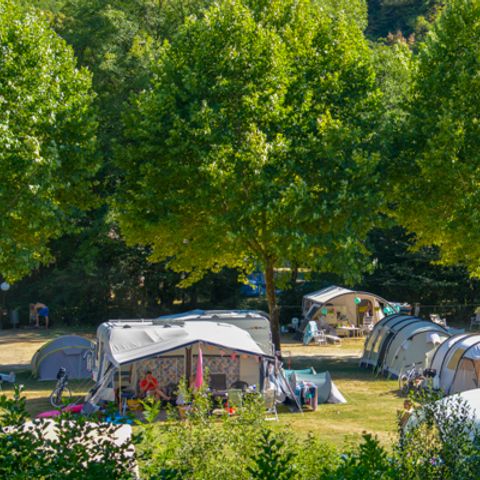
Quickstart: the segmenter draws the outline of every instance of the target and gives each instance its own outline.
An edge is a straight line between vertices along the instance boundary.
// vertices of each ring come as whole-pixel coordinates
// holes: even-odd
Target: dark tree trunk
[[[279,310],[276,299],[274,273],[274,265],[272,259],[267,259],[265,266],[265,271],[266,293],[269,310],[270,320],[272,332],[272,337],[275,348],[276,351],[280,352],[281,348],[280,343]]]

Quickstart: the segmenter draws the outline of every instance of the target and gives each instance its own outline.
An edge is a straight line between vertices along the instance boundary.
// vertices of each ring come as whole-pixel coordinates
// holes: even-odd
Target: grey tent
[[[307,369],[299,370],[291,370],[287,369],[284,373],[292,388],[292,391],[296,391],[301,382],[306,382],[314,384],[317,388],[318,399],[318,403],[346,403],[345,399],[332,380],[329,371],[318,373],[312,368]]]
[[[360,365],[367,368],[372,368],[380,373],[384,373],[397,379],[403,369],[413,365],[424,368],[428,366],[431,358],[436,350],[450,335],[446,328],[431,321],[414,316],[399,314],[394,314],[384,318],[375,325],[365,342],[364,350]]]
[[[60,367],[66,368],[69,378],[76,379],[91,378],[91,373],[87,367],[88,358],[93,351],[94,345],[91,341],[83,337],[75,335],[65,335],[52,340],[41,347],[34,355],[31,362],[32,374],[40,380],[54,380]]]

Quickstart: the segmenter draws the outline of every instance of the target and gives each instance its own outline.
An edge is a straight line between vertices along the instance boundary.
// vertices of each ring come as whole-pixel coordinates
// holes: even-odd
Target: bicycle
[[[417,368],[415,364],[411,364],[413,365],[405,371],[400,373],[399,378],[399,389],[402,394],[407,395],[411,390],[418,391],[423,387],[426,379],[424,375],[422,370]]]
[[[58,408],[64,405],[66,402],[69,403],[72,397],[71,389],[68,386],[68,375],[66,369],[62,366],[57,373],[57,383],[49,398],[51,404],[54,408]]]

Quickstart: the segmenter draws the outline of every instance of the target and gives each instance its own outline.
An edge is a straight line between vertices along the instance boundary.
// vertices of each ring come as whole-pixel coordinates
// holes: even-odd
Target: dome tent
[[[403,369],[413,364],[426,367],[435,350],[450,336],[445,328],[431,321],[408,315],[396,314],[386,317],[374,326],[372,331],[366,340],[363,354],[360,365],[364,367],[369,367],[393,377],[398,377]]]
[[[473,389],[480,387],[480,333],[471,333],[469,334],[461,334],[453,336],[435,353],[429,366],[437,372],[434,381],[435,387],[444,390],[448,395]]]
[[[308,320],[318,320],[322,315],[328,324],[335,326],[335,325],[344,323],[361,327],[365,322],[365,317],[369,318],[374,325],[384,317],[384,311],[392,313],[395,311],[394,306],[386,300],[375,294],[362,291],[356,291],[337,286],[331,286],[321,290],[308,294],[303,297],[302,308],[304,318],[308,323]]]
[[[40,380],[55,380],[59,368],[62,367],[66,368],[69,378],[74,379],[90,378],[91,374],[87,367],[87,363],[89,352],[93,352],[94,344],[89,340],[83,337],[75,335],[65,335],[54,339],[42,346],[34,355],[31,362],[32,374]]]

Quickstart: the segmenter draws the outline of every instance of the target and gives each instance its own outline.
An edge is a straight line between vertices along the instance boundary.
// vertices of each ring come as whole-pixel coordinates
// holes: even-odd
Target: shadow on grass
[[[49,397],[56,384],[56,381],[39,381],[33,377],[30,371],[23,371],[16,374],[16,384],[23,385],[24,395],[27,399],[26,404],[27,411],[33,416],[44,411],[53,409],[49,402]],[[81,380],[69,380],[69,387],[72,393],[71,402],[79,403],[90,389],[95,384],[89,379]],[[13,384],[7,383],[3,383],[2,388],[2,393],[12,394],[14,390]]]
[[[318,372],[329,371],[334,380],[339,379],[376,382],[389,380],[382,376],[378,376],[371,370],[359,367],[359,358],[355,356],[334,357],[336,356],[311,357],[309,356],[297,356],[291,358],[291,367],[295,369],[300,369],[312,367]]]
[[[74,335],[85,336],[91,338],[95,338],[95,328],[85,328],[63,327],[46,329],[42,328],[22,327],[24,328],[14,329],[0,330],[0,344],[27,343],[42,343],[60,336],[67,335]]]

